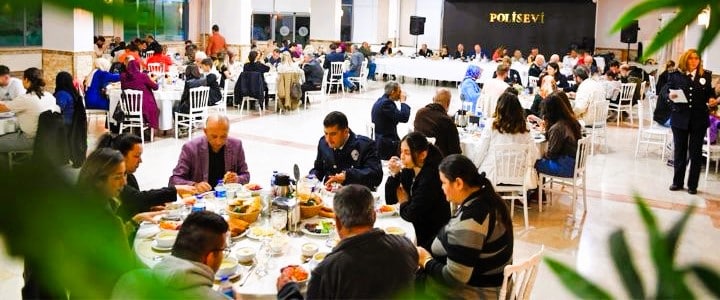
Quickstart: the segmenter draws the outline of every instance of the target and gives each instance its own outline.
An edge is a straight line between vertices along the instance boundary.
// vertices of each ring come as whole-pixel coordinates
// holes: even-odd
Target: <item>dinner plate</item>
[[[252,239],[259,240],[266,238],[271,238],[276,234],[278,234],[278,232],[272,228],[268,229],[273,231],[273,234],[269,235],[258,235],[254,234],[253,229],[255,227],[253,227],[246,230],[247,234],[246,235],[247,237]]]
[[[14,112],[3,112],[1,113],[0,114],[0,118],[8,118],[13,117],[15,116]]]
[[[313,236],[321,237],[325,237],[329,236],[330,232],[324,233],[320,233],[312,232],[308,230],[305,228],[305,224],[314,223],[318,224],[318,226],[321,226],[322,219],[321,221],[315,222],[305,222],[300,224],[301,232],[308,235]],[[324,222],[333,222],[325,220]],[[334,222],[333,225],[334,227]]]
[[[240,267],[238,267],[238,270],[232,275],[227,278],[231,281],[234,281],[240,277],[241,273]],[[216,282],[220,282],[222,278],[218,276],[215,276],[214,279]]]
[[[151,248],[156,251],[161,252],[167,252],[172,250],[172,247],[165,248],[163,247],[159,247],[156,240],[153,240],[151,243]]]
[[[248,235],[249,229],[246,229],[245,231],[238,235],[234,237],[231,236],[231,239],[232,241],[236,241]]]

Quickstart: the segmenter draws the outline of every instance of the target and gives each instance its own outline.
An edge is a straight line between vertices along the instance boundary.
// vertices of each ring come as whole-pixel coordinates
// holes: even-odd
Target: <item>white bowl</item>
[[[177,231],[162,231],[156,235],[155,239],[158,247],[163,248],[169,248],[173,247],[174,244],[177,237]]]
[[[253,260],[256,254],[256,250],[254,248],[248,247],[241,247],[243,248],[239,248],[236,252],[236,256],[239,262],[241,263],[245,263],[249,262]]]
[[[301,246],[302,255],[308,257],[312,257],[318,251],[318,247],[316,244],[312,243],[306,243]]]
[[[237,272],[238,264],[238,260],[230,257],[225,257],[218,270],[216,273],[216,277],[228,277],[233,275]]]

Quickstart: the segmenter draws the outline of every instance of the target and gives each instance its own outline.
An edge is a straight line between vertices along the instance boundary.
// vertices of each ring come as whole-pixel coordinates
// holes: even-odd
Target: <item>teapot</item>
[[[288,174],[280,173],[275,177],[275,185],[273,188],[273,195],[276,197],[289,197],[293,193],[294,189],[291,183],[291,180]]]

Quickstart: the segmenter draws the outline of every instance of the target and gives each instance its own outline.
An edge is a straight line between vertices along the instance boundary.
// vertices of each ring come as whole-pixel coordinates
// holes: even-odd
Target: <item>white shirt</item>
[[[20,95],[27,93],[24,87],[21,80],[14,77],[10,77],[9,81],[7,86],[0,86],[0,101],[9,101],[14,99]]]
[[[587,126],[595,123],[594,116],[590,115],[589,109],[593,103],[601,101],[606,101],[605,96],[605,88],[601,83],[591,78],[582,81],[578,87],[575,99],[575,103],[573,109],[577,118],[583,120]]]
[[[565,56],[564,56],[562,64],[567,67],[572,68],[573,68],[577,65],[578,61],[578,57],[572,58],[571,56],[567,55]]]
[[[484,83],[481,93],[481,100],[483,96],[488,98],[488,107],[483,107],[483,111],[487,114],[488,118],[494,114],[496,105],[498,99],[504,92],[509,86],[506,82],[498,78],[492,78]],[[482,104],[485,105],[485,103]]]
[[[488,118],[485,123],[485,127],[480,137],[480,143],[477,149],[477,154],[473,157],[475,161],[473,161],[478,167],[479,172],[486,172],[487,178],[494,182],[495,158],[495,145],[507,144],[530,145],[526,162],[528,170],[533,170],[534,164],[540,155],[534,141],[529,132],[524,133],[510,134],[502,133],[492,128],[493,118]],[[522,184],[522,182],[502,182],[506,184]]]
[[[42,98],[38,98],[36,94],[32,93],[28,94],[23,94],[19,96],[12,101],[2,102],[13,112],[14,112],[19,126],[23,133],[29,138],[34,138],[37,132],[38,123],[40,114],[48,110],[51,110],[55,112],[60,112],[60,108],[56,104],[56,100],[54,96],[48,92],[44,92]]]

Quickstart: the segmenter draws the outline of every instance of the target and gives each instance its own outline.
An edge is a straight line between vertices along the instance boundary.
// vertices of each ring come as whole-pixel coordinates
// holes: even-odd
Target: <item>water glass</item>
[[[269,266],[268,266],[270,258],[270,239],[265,239],[256,255],[256,263],[255,272],[259,277],[263,277],[267,275]]]
[[[279,209],[275,209],[271,211],[271,213],[270,218],[272,227],[277,230],[280,231],[286,227],[288,218],[287,212],[284,210]]]

